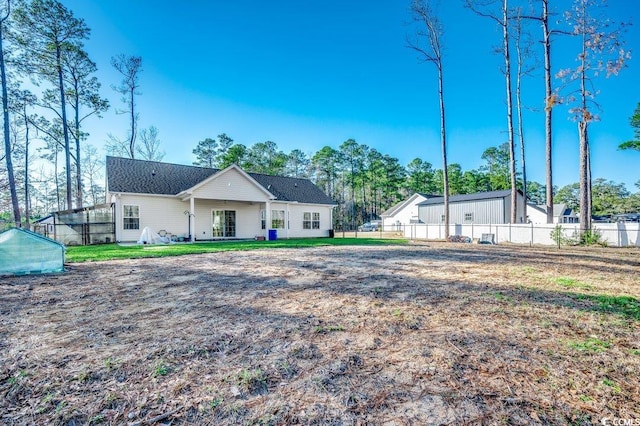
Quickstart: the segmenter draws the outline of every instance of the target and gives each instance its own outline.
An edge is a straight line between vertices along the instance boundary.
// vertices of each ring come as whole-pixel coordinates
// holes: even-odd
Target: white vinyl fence
[[[495,243],[508,242],[522,244],[554,245],[558,243],[552,237],[552,233],[558,224],[471,224],[450,224],[450,235],[460,235],[469,237],[475,240],[481,239],[484,234],[493,234]],[[601,223],[593,224],[592,228],[601,235],[602,239],[610,246],[624,247],[631,246],[640,247],[640,223],[620,222],[622,223]],[[410,225],[396,225],[392,227],[385,227],[384,231],[402,231],[405,238],[429,240],[444,239],[444,225],[432,224],[412,224]],[[563,230],[563,237],[572,238],[579,233],[579,224],[560,224]]]

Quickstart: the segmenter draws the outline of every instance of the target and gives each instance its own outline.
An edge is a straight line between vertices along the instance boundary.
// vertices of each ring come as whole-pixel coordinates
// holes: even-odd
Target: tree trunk
[[[579,152],[580,204],[580,228],[582,233],[591,229],[591,204],[590,159],[590,153],[588,137],[588,125],[592,118],[587,106],[587,97],[588,93],[586,85],[587,81],[586,71],[587,45],[586,35],[583,31],[582,38],[582,45],[580,73],[581,115],[578,123],[579,137],[579,143],[580,147]]]
[[[80,209],[83,205],[82,183],[81,164],[80,135],[80,122],[79,115],[80,103],[77,80],[75,86],[75,106],[76,104],[75,113],[75,140],[76,162],[76,207]]]
[[[553,209],[553,191],[552,168],[552,113],[555,100],[552,92],[551,79],[551,51],[550,32],[548,22],[548,0],[542,0],[543,8],[542,20],[544,53],[545,104],[545,150],[546,172],[546,200],[547,224],[553,223],[554,214]]]
[[[131,117],[130,116],[131,122],[131,133],[129,145],[129,150],[130,158],[133,159],[135,158],[135,148],[136,128],[136,124],[134,108],[134,103],[135,89],[136,88],[132,87],[130,93]]]
[[[23,109],[24,120],[25,128],[25,147],[24,170],[24,187],[25,207],[24,211],[25,217],[25,227],[30,230],[30,202],[29,179],[29,144],[30,140],[29,129],[29,123],[27,115],[26,104]]]
[[[580,198],[580,213],[579,217],[580,223],[580,229],[582,233],[590,229],[590,220],[589,207],[590,201],[589,192],[589,157],[588,134],[588,121],[584,120],[578,121],[579,141],[580,145],[579,176]]]
[[[525,143],[521,96],[521,87],[523,62],[521,48],[521,21],[518,21],[518,37],[516,47],[517,51],[518,67],[516,87],[516,98],[518,122],[518,128],[520,143],[520,149],[522,168],[522,190],[523,194],[522,211],[523,222],[527,222],[527,202],[528,204],[526,169]]]
[[[72,198],[72,187],[71,164],[71,153],[69,135],[66,108],[66,102],[62,67],[61,60],[62,62],[60,46],[56,46],[56,60],[61,107],[61,116],[65,146],[66,190],[67,191],[66,195],[67,209],[73,209]]]
[[[2,89],[2,98],[4,133],[4,137],[5,157],[11,197],[13,211],[13,215],[15,226],[19,227],[21,223],[21,216],[12,161],[12,150],[10,136],[9,109],[8,105],[7,78],[5,65],[3,41],[3,27],[6,17],[0,21],[0,73]]]
[[[56,197],[57,209],[58,211],[62,210],[60,191],[60,188],[58,172],[58,158],[57,145],[54,145],[54,177],[56,192]]]
[[[510,223],[517,223],[517,187],[515,161],[515,147],[513,121],[513,113],[512,96],[511,79],[510,56],[509,35],[508,0],[503,0],[503,33],[505,69],[507,104],[508,135],[509,141],[510,178],[511,184],[511,208]]]
[[[443,72],[441,63],[437,63],[438,71],[439,95],[440,110],[441,132],[441,144],[443,164],[443,178],[444,212],[445,219],[444,223],[445,231],[445,239],[448,239],[449,235],[449,226],[450,222],[449,209],[449,191],[448,172],[446,135],[445,118],[445,109],[443,89]]]

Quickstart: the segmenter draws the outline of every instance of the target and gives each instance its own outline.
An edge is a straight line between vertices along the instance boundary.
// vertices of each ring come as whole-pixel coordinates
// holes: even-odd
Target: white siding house
[[[501,224],[510,222],[511,200],[511,190],[483,192],[473,194],[455,195],[449,197],[449,205],[450,223],[455,224],[477,223],[484,224]],[[435,224],[444,223],[444,197],[433,197],[418,204],[420,222],[427,224]],[[522,193],[518,191],[517,210],[517,223],[524,223],[522,208]]]
[[[578,223],[579,219],[574,210],[561,203],[562,204],[554,204],[553,209],[553,223],[557,224],[562,223]],[[547,224],[546,206],[542,205],[538,205],[528,204],[527,214],[530,222],[536,224]]]
[[[279,238],[328,236],[333,222],[332,214],[335,203],[309,180],[249,173],[234,164],[224,170],[113,157],[107,157],[107,200],[115,204],[116,242],[137,241],[146,226],[153,231],[165,233],[183,240],[208,240],[263,237],[267,238],[275,232]]]
[[[395,226],[401,228],[404,226],[415,223],[420,223],[418,212],[418,204],[433,196],[419,193],[415,193],[407,199],[395,205],[381,214],[382,224],[384,230],[393,230]]]

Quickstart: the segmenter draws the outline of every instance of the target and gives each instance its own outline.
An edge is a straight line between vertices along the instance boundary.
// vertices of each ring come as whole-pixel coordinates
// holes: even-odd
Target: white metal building
[[[432,197],[436,197],[438,196],[416,193],[411,196],[411,197],[396,204],[381,214],[382,224],[384,230],[392,230],[396,227],[400,228],[407,225],[420,222],[418,214],[418,204]]]
[[[454,195],[449,197],[449,205],[450,223],[455,224],[477,223],[484,224],[501,224],[510,222],[511,210],[511,191],[506,189],[501,191],[482,192],[472,194]],[[435,224],[444,223],[444,197],[433,197],[418,204],[418,215],[421,222],[427,224]],[[522,209],[523,197],[522,193],[518,191],[516,223],[526,223]]]

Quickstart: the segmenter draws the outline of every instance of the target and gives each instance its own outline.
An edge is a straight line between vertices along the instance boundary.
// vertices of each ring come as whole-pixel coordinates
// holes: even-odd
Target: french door
[[[214,238],[219,237],[236,237],[236,211],[228,210],[213,210],[212,213],[212,235]]]

